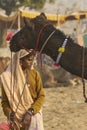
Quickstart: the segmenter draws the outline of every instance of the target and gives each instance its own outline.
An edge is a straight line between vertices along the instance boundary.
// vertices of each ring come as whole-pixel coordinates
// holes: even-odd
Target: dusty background
[[[43,108],[43,112],[44,124],[45,130],[87,130],[87,105],[84,101],[82,90],[82,84],[78,85],[77,85],[65,87],[64,86],[51,88],[45,88],[46,95],[45,102]],[[0,108],[0,121],[6,120],[3,114],[1,107]],[[1,98],[0,101],[1,103]]]

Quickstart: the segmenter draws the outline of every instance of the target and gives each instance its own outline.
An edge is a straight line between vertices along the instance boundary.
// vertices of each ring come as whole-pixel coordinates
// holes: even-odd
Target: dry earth
[[[82,92],[82,84],[75,86],[62,87],[50,88],[45,88],[46,95],[45,102],[43,108],[43,112],[44,124],[45,130],[87,130],[87,104],[83,102],[85,101],[84,100]],[[6,120],[5,119],[2,110],[0,106],[0,121]]]

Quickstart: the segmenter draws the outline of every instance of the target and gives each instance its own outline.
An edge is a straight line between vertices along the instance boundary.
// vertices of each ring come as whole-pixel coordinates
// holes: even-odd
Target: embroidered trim
[[[57,57],[56,64],[58,64],[63,53],[64,53],[65,49],[65,47],[67,43],[69,36],[67,36],[64,41],[62,45],[63,46],[59,48],[58,51],[59,53]]]

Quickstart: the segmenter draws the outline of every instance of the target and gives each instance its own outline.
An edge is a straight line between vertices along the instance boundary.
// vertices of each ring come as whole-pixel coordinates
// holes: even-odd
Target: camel
[[[70,37],[65,34],[60,30],[55,28],[47,19],[44,13],[41,13],[41,14],[37,16],[34,18],[28,19],[24,18],[24,25],[22,29],[13,36],[10,42],[10,50],[15,52],[21,50],[19,49],[24,49],[28,50],[32,48],[33,49],[40,52],[40,53],[44,53],[49,56],[63,68],[67,71],[73,74],[84,78],[87,79],[87,64],[86,60],[87,54],[87,48],[85,48],[74,42],[74,40]]]

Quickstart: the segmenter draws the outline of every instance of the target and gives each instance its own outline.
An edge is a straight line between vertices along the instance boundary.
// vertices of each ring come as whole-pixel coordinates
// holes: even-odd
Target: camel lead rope
[[[87,103],[87,99],[85,91],[85,86],[84,73],[84,60],[85,62],[84,56],[85,52],[85,48],[83,46],[83,53],[82,57],[83,55],[82,66],[82,77],[83,89],[83,96],[85,99],[85,103]]]
[[[85,103],[87,103],[87,98],[85,92],[85,82],[83,77],[82,77],[83,89],[83,96],[85,99]]]

